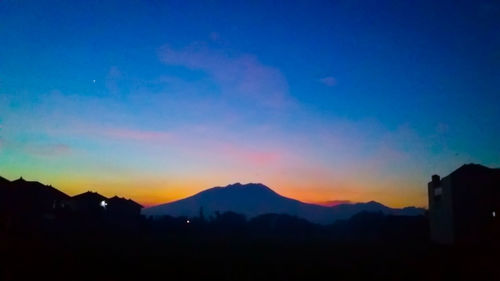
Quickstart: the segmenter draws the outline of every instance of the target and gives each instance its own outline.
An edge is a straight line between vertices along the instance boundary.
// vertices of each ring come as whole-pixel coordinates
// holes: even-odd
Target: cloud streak
[[[326,77],[319,79],[320,82],[325,85],[329,87],[333,87],[333,86],[337,85],[337,81],[333,76],[329,76],[327,77]]]
[[[165,131],[148,130],[144,130],[126,127],[100,126],[93,124],[78,123],[76,121],[71,128],[65,128],[59,129],[51,128],[47,129],[47,133],[53,137],[70,136],[80,136],[86,138],[84,139],[90,138],[102,140],[123,141],[142,142],[151,143],[156,142],[161,143],[169,141],[173,139],[173,134]]]
[[[116,139],[130,140],[143,141],[165,141],[171,139],[172,135],[168,133],[160,131],[135,130],[131,129],[115,128],[110,129],[100,129],[95,133],[108,137]]]
[[[68,145],[64,144],[30,144],[25,146],[24,150],[29,154],[33,155],[46,157],[61,156],[66,155],[71,153],[71,149]]]
[[[229,144],[226,144],[220,147],[220,152],[226,157],[234,161],[239,164],[245,164],[255,166],[265,166],[275,164],[280,160],[281,154],[276,151],[271,151],[260,149],[251,149],[240,146],[233,145]]]
[[[175,65],[184,67],[194,70],[201,70],[207,73],[221,89],[224,95],[238,99],[242,98],[270,107],[283,107],[290,103],[290,98],[288,92],[288,84],[285,77],[277,68],[266,65],[260,62],[255,56],[247,54],[231,56],[209,49],[200,44],[195,44],[181,49],[174,49],[167,46],[160,48],[159,55],[162,62],[169,65]]]

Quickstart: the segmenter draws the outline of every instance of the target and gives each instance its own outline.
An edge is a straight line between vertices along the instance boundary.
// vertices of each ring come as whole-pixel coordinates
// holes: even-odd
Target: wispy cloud
[[[105,81],[106,87],[108,91],[111,95],[116,96],[120,95],[119,80],[121,79],[122,75],[120,71],[117,66],[112,66],[109,71],[108,73]]]
[[[101,135],[117,139],[131,140],[146,141],[163,141],[168,140],[173,136],[170,134],[165,132],[159,131],[138,130],[130,129],[116,128],[106,129],[102,128],[104,129],[99,129],[97,133]]]
[[[329,77],[326,77],[319,79],[320,82],[329,87],[332,87],[336,85],[337,84],[337,80],[332,76],[327,76]]]
[[[45,131],[50,137],[58,138],[63,137],[80,137],[84,139],[91,139],[102,140],[142,142],[163,142],[171,140],[174,137],[172,133],[160,130],[153,130],[139,129],[128,126],[99,125],[94,123],[88,123],[77,120],[72,120],[71,127],[65,126],[56,128],[52,127],[46,128]]]
[[[225,95],[239,99],[244,98],[265,106],[276,107],[282,107],[290,102],[288,94],[288,84],[285,77],[277,68],[266,65],[260,62],[255,56],[247,54],[231,56],[208,48],[200,44],[194,44],[188,47],[180,49],[174,49],[168,46],[162,47],[159,52],[160,60],[167,64],[182,66],[190,69],[201,70],[207,73],[221,89]]]
[[[220,36],[218,32],[210,32],[209,36],[212,41],[216,41],[219,40]]]
[[[56,130],[51,130],[52,133],[58,135],[62,133],[63,134],[81,135],[86,137],[102,139],[126,141],[151,142],[163,142],[172,139],[173,135],[169,133],[162,131],[147,130],[137,129],[122,127],[112,127],[98,126],[86,124],[77,124],[74,128],[70,129],[66,129],[60,132]]]
[[[272,151],[261,149],[254,149],[246,148],[241,146],[237,146],[229,144],[226,144],[220,147],[220,152],[226,157],[234,161],[239,164],[246,164],[254,166],[268,165],[275,164],[279,161],[281,156],[278,151]]]
[[[64,144],[29,144],[24,147],[24,150],[28,153],[32,155],[48,157],[55,156],[59,156],[66,155],[70,153],[71,153],[71,149],[68,145]]]

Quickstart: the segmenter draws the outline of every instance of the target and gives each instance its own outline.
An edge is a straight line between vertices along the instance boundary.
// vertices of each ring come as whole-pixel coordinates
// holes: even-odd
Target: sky
[[[92,190],[107,196],[126,196],[148,206],[180,199],[210,187],[234,183],[261,182],[284,196],[315,203],[343,200],[362,202],[374,200],[390,206],[427,206],[427,184],[432,174],[446,175],[466,162],[500,168],[500,3],[496,1],[297,1],[30,1],[0,0],[0,175],[11,180],[21,177],[50,184],[71,195]]]

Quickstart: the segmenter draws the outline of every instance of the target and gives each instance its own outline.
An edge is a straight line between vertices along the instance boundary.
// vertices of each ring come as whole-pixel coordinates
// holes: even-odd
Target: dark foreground
[[[188,224],[185,219],[166,218],[158,221],[139,219],[133,222],[112,222],[107,220],[84,217],[25,222],[21,224],[3,222],[0,237],[0,280],[195,280],[500,280],[499,248],[479,246],[440,247],[427,242],[427,221],[425,217],[394,217],[368,213],[358,215],[352,219],[327,226],[318,226],[287,216],[266,215],[249,221],[235,214],[224,214],[209,221],[194,219]]]

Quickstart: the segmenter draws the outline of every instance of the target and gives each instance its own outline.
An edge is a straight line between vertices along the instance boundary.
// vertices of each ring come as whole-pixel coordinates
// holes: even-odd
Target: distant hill
[[[322,206],[330,207],[339,205],[344,204],[352,204],[353,202],[349,200],[331,200],[333,201],[317,202],[315,203]]]
[[[358,213],[363,211],[370,212],[382,212],[383,214],[398,215],[419,215],[424,213],[424,209],[414,208],[394,209],[373,201],[365,203],[344,204],[328,207],[306,203],[279,195],[268,187],[262,184],[256,183],[242,184],[237,183],[224,187],[216,187],[208,189],[185,199],[144,209],[143,214],[149,216],[160,216],[165,215],[176,216],[197,217],[202,213],[206,217],[214,216],[216,212],[224,213],[229,211],[242,214],[250,218],[265,214],[285,214],[302,218],[315,223],[326,224],[332,223],[340,219],[347,219]]]

